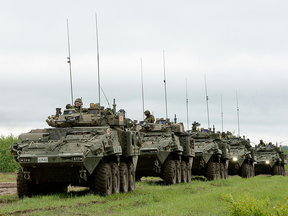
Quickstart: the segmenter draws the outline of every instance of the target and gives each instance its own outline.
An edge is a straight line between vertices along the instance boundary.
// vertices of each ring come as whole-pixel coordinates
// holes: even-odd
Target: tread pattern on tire
[[[167,160],[164,165],[163,176],[163,178],[166,184],[176,184],[176,165],[174,160]]]
[[[107,163],[102,163],[96,168],[95,177],[94,193],[96,193],[102,195],[111,195],[112,193],[112,177],[111,168],[109,164]]]
[[[112,193],[119,193],[120,191],[120,173],[118,165],[115,163],[109,163],[110,167],[111,167],[112,179]]]
[[[243,163],[241,167],[241,177],[246,178],[250,178],[250,165],[246,163]]]
[[[187,166],[185,161],[181,161],[181,182],[186,183],[187,181]]]
[[[135,189],[135,173],[134,164],[131,162],[127,162],[128,174],[128,191],[134,191]]]
[[[189,161],[186,162],[187,174],[187,182],[190,183],[191,181],[192,169],[190,165]]]
[[[272,174],[273,175],[279,175],[279,166],[275,164],[273,167]]]
[[[21,167],[19,167],[17,174],[17,191],[18,197],[21,199],[25,197],[23,196],[30,197],[32,196],[31,190],[30,192],[30,187],[29,182],[25,179],[24,178],[23,168]]]
[[[179,160],[175,160],[176,170],[176,184],[181,183],[181,165]]]
[[[217,179],[218,172],[217,169],[217,164],[220,164],[216,162],[209,161],[207,167],[207,176],[206,174],[207,180],[211,181],[209,180],[213,180]]]
[[[128,184],[129,186],[128,179],[128,168],[126,163],[125,162],[121,162],[119,167],[120,175],[120,191],[124,193],[127,193],[128,191]]]

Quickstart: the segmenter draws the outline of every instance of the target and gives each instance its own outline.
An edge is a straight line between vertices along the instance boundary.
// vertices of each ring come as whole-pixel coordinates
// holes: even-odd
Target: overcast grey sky
[[[267,142],[279,142],[288,140],[287,129],[287,112],[288,46],[287,39],[288,1],[249,0],[235,1],[228,0],[208,1],[161,1],[157,0],[133,1],[88,1],[62,0],[38,1],[34,0],[20,1],[1,1],[0,14],[0,70],[1,74],[0,85],[2,104],[0,108],[0,134],[7,135],[11,133],[18,135],[31,129],[48,127],[45,121],[48,115],[54,114],[56,106],[64,109],[66,104],[71,102],[69,75],[67,31],[66,20],[69,22],[74,99],[81,96],[86,107],[92,102],[98,102],[95,13],[97,13],[98,21],[100,61],[100,75],[101,85],[111,105],[116,98],[117,109],[124,108],[131,119],[139,120],[143,118],[141,91],[141,57],[143,70],[144,94],[144,106],[157,117],[165,117],[163,50],[165,53],[165,64],[168,105],[168,117],[172,119],[177,115],[178,122],[183,122],[187,129],[186,104],[186,78],[189,104],[189,128],[194,120],[200,122],[204,128],[208,128],[204,75],[205,73],[209,100],[210,126],[215,125],[217,131],[221,131],[221,94],[224,114],[224,130],[238,133],[236,91],[238,96],[240,123],[240,134],[250,138],[252,142],[257,143],[262,139]],[[108,106],[105,97],[101,93],[101,105]]]

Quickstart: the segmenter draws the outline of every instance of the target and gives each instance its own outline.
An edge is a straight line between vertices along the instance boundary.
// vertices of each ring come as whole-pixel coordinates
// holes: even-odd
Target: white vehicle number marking
[[[38,163],[47,163],[48,161],[48,157],[38,157]]]

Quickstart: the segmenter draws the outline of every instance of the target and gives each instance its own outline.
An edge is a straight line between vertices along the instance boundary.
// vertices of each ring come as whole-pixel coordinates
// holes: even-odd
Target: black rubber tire
[[[286,176],[285,164],[284,166],[283,164],[282,168],[283,172],[283,176]]]
[[[225,171],[224,164],[222,163],[220,163],[220,173],[221,179],[225,179]]]
[[[250,178],[250,165],[246,163],[243,163],[241,167],[241,177],[246,178]]]
[[[111,168],[109,164],[107,163],[102,163],[96,168],[94,177],[95,181],[94,186],[94,193],[102,195],[111,195],[113,186],[112,185],[112,177]]]
[[[220,163],[216,162],[209,161],[207,165],[207,170],[206,177],[208,181],[218,179],[220,174],[219,169],[219,164]],[[218,165],[218,169],[217,167]]]
[[[19,167],[17,174],[17,193],[19,198],[21,199],[25,197],[31,197],[32,195],[31,189],[30,186],[30,182],[25,179],[24,178],[23,168],[21,167]]]
[[[135,173],[134,164],[131,162],[127,162],[128,174],[128,191],[134,191],[135,189]]]
[[[273,167],[272,171],[272,175],[279,175],[279,166],[275,164]]]
[[[176,165],[174,160],[167,160],[164,165],[163,174],[163,179],[165,183],[169,185],[172,184],[176,184]]]
[[[182,183],[181,182],[181,165],[179,160],[175,160],[176,170],[176,184]]]
[[[190,183],[191,181],[191,176],[192,172],[191,174],[192,170],[191,167],[189,163],[190,162],[186,162],[186,166],[187,172],[186,177],[187,175],[187,182]]]
[[[186,183],[187,181],[187,169],[186,162],[185,161],[181,161],[181,182]]]
[[[228,179],[228,175],[229,177],[228,172],[228,164],[227,166],[226,162],[223,163],[224,169],[224,179]]]
[[[253,165],[250,165],[250,177],[255,177],[255,170]]]
[[[112,179],[112,193],[119,193],[120,191],[120,173],[118,165],[115,163],[109,163],[110,167],[111,167]]]
[[[126,163],[125,162],[121,162],[119,167],[120,175],[120,191],[124,193],[127,193],[128,191],[128,184],[129,186],[128,179],[128,168]]]

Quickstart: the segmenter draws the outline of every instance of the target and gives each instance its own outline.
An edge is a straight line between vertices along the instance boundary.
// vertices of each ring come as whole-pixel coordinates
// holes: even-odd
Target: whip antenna
[[[238,97],[237,92],[236,90],[236,95],[237,109],[237,113],[238,127],[238,136],[240,136],[240,129],[239,116],[239,112],[238,101]]]
[[[144,113],[144,94],[143,79],[143,74],[142,61],[142,57],[141,60],[141,76],[142,90],[142,102],[143,110],[142,114],[143,116],[143,120],[145,118]]]
[[[221,95],[221,117],[222,129],[222,133],[223,131],[223,110],[222,97],[222,93]]]
[[[99,53],[98,38],[98,32],[97,17],[97,13],[95,13],[96,30],[96,34],[97,48],[97,61],[98,77],[98,90],[99,104],[100,106],[100,77],[99,62]]]
[[[187,130],[189,130],[189,124],[188,111],[188,97],[187,84],[187,77],[186,79],[186,105],[187,119]]]
[[[166,81],[165,66],[165,54],[163,49],[163,58],[164,72],[164,81],[165,95],[165,99],[166,113],[166,120],[168,118],[167,105],[167,96],[166,85]]]
[[[204,73],[205,85],[206,99],[207,110],[208,122],[208,130],[210,128],[209,113],[208,101],[209,99],[207,93],[206,79],[206,75]]]
[[[70,74],[70,81],[71,93],[71,97],[72,103],[73,105],[73,94],[72,79],[71,64],[70,48],[69,32],[68,18],[67,21],[67,28],[68,44],[68,52],[69,56],[67,58],[67,63],[69,64]]]

